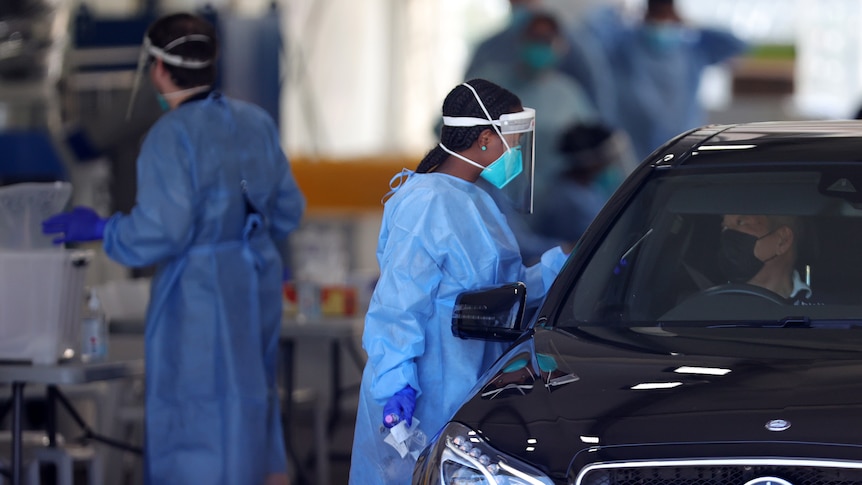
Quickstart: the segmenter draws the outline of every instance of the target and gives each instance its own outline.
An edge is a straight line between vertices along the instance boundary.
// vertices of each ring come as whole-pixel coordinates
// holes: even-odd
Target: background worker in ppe
[[[600,123],[577,123],[566,128],[557,143],[557,148],[566,160],[566,166],[548,189],[555,197],[547,197],[538,202],[535,209],[534,230],[545,237],[574,243],[580,238],[611,196],[613,191],[608,189],[602,182],[602,177],[613,167],[618,174],[627,173],[628,157],[630,151],[627,136]]]
[[[84,207],[45,220],[44,232],[64,234],[57,241],[68,242],[104,239],[104,251],[113,259],[132,268],[157,264],[146,321],[146,417],[145,474],[149,484],[287,484],[286,456],[275,375],[281,315],[282,260],[278,246],[298,224],[306,204],[280,146],[276,125],[262,108],[228,98],[212,90],[218,42],[213,27],[203,19],[186,13],[162,17],[148,29],[143,49],[151,80],[169,109],[146,134],[137,163],[138,185],[136,204],[128,215],[116,214],[106,220]]]
[[[744,52],[748,46],[732,33],[708,28],[697,28],[684,24],[675,7],[673,0],[648,0],[642,23],[627,26],[617,10],[607,5],[595,10],[584,20],[585,31],[591,32],[607,56],[616,90],[618,114],[615,118],[619,127],[625,130],[631,138],[637,160],[642,160],[664,143],[678,134],[706,123],[705,114],[697,96],[702,73],[707,66],[725,61]]]
[[[455,338],[450,328],[455,297],[463,291],[522,280],[527,286],[528,304],[538,304],[568,256],[559,246],[546,252],[538,265],[524,267],[516,240],[503,215],[489,194],[475,184],[480,177],[503,189],[529,186],[534,111],[522,107],[519,97],[487,80],[475,79],[454,88],[443,102],[443,123],[439,145],[429,152],[386,202],[377,252],[381,273],[367,313],[362,341],[368,357],[362,378],[350,473],[350,484],[410,484],[414,457],[401,458],[384,440],[381,427],[390,424],[383,417],[395,414],[400,421],[420,420],[419,429],[430,437],[437,433],[463,401],[480,376],[503,351],[503,344]],[[508,123],[529,127],[520,133],[508,134]]]
[[[604,123],[613,124],[617,113],[615,93],[611,85],[611,72],[603,52],[589,32],[581,32],[580,28],[567,28],[561,25],[560,42],[566,46],[559,51],[558,59],[552,67],[563,75],[568,77],[582,88],[592,108]],[[524,32],[534,14],[542,12],[548,14],[550,6],[546,6],[542,0],[510,0],[511,15],[509,21],[502,29],[483,40],[476,46],[465,72],[465,79],[481,77],[485,64],[514,63],[519,59],[512,55],[522,49]],[[516,92],[526,104],[531,104],[522,96]],[[513,89],[508,86],[501,84],[508,89]],[[537,107],[537,111],[545,113]]]
[[[578,82],[571,77],[560,72],[557,67],[564,54],[569,48],[556,17],[547,11],[531,10],[526,13],[523,25],[510,53],[510,58],[505,61],[487,60],[473,70],[478,77],[489,80],[511,91],[519,97],[525,105],[532,107],[541,115],[537,117],[535,131],[536,144],[535,153],[535,194],[536,204],[543,204],[545,199],[553,199],[556,195],[547,190],[560,175],[565,165],[565,159],[558,151],[555,142],[567,126],[574,123],[597,120],[598,115]],[[529,265],[535,263],[546,250],[559,245],[559,241],[544,237],[532,230],[534,216],[517,214],[510,210],[491,186],[489,191],[503,211],[518,241],[522,257]]]

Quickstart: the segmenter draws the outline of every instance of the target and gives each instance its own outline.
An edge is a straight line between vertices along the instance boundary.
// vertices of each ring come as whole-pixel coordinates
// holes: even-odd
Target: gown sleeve
[[[306,206],[306,200],[297,184],[292,172],[290,163],[281,148],[278,132],[274,123],[268,123],[271,152],[271,156],[276,164],[276,173],[279,178],[279,182],[275,202],[275,206],[272,212],[271,231],[274,240],[283,240],[298,226]]]
[[[747,43],[737,37],[732,33],[716,29],[704,28],[699,31],[700,35],[698,44],[706,65],[716,64],[743,53],[748,49]]]
[[[168,122],[156,123],[146,137],[137,161],[138,186],[136,204],[128,215],[116,214],[107,221],[104,233],[104,248],[108,256],[121,264],[132,267],[148,266],[180,253],[191,242],[194,201],[194,191],[191,173],[192,155],[189,141],[181,131]]]
[[[528,267],[525,267],[523,271],[523,278],[527,288],[527,302],[528,306],[533,306],[542,300],[545,296],[568,258],[568,255],[559,247],[555,247],[545,252],[542,256],[540,262]]]
[[[362,344],[368,355],[368,364],[373,371],[370,389],[373,398],[382,403],[408,384],[421,393],[416,366],[414,359],[425,352],[425,334],[424,325],[433,318],[438,287],[442,277],[437,264],[426,250],[422,239],[416,235],[398,230],[390,235],[381,255],[381,275],[374,292],[366,318]]]

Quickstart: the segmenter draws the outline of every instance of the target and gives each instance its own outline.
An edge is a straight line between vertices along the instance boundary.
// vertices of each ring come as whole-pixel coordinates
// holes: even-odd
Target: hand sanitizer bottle
[[[86,363],[104,360],[107,356],[107,322],[98,297],[93,289],[89,289],[87,294],[87,298],[85,304],[84,313],[81,324],[81,360]]]

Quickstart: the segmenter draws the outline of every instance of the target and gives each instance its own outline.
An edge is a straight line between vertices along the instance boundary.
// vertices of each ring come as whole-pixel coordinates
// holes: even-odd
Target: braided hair
[[[519,111],[523,108],[520,99],[513,93],[489,81],[482,79],[474,79],[466,82],[475,89],[479,97],[493,119],[498,119],[501,115]],[[465,86],[459,85],[450,91],[443,102],[442,111],[442,116],[487,118],[471,90]],[[468,149],[490,125],[482,125],[470,127],[453,127],[444,125],[441,130],[440,142],[455,153]],[[431,172],[450,156],[440,146],[435,146],[422,160],[416,169],[416,173],[426,173]]]
[[[216,59],[218,52],[218,44],[216,31],[213,25],[201,17],[186,13],[178,13],[162,17],[157,20],[148,28],[147,35],[153,46],[163,48],[175,40],[188,35],[199,34],[209,37],[210,41],[194,41],[182,43],[170,49],[167,53],[190,59],[206,61]],[[165,67],[170,75],[173,82],[180,88],[188,88],[214,84],[216,77],[216,64],[213,62],[205,67],[196,69],[179,67],[164,63]]]

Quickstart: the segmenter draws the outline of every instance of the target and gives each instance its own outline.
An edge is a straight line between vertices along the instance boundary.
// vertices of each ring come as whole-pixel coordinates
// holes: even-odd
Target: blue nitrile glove
[[[44,234],[55,234],[60,233],[63,235],[52,240],[56,244],[74,242],[79,242],[101,240],[103,237],[104,228],[107,220],[102,218],[92,209],[87,207],[80,206],[74,208],[72,211],[55,215],[42,222],[42,229]]]
[[[408,385],[390,398],[384,406],[383,411],[383,425],[390,429],[404,419],[409,427],[412,423],[412,419],[415,407],[416,395],[416,391]]]

